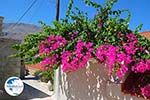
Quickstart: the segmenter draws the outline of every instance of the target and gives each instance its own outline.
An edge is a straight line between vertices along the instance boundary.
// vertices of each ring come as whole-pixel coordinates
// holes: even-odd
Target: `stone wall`
[[[91,60],[86,68],[81,69],[75,72],[65,73],[63,73],[59,68],[56,73],[55,90],[55,94],[54,96],[55,100],[145,100],[142,98],[138,98],[134,96],[128,95],[130,94],[125,94],[121,92],[121,85],[119,84],[111,83],[106,70],[107,70],[105,66],[101,64],[99,64],[95,61]]]
[[[8,77],[15,76],[20,76],[20,66],[21,68],[20,60],[18,59],[13,58],[9,58],[10,55],[15,53],[16,52],[13,48],[12,50],[12,45],[17,44],[15,43],[20,43],[20,41],[9,39],[4,38],[0,38],[0,90],[4,91],[4,83]],[[10,97],[5,93],[5,96],[0,96],[0,100],[3,98],[8,97],[6,98]]]

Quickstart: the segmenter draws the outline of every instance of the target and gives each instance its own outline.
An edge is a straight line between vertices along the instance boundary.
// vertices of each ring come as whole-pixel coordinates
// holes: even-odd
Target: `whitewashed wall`
[[[93,60],[91,60],[90,62],[89,60],[89,65],[85,68],[79,70],[75,72],[67,73],[67,74],[62,72],[59,68],[56,73],[55,90],[55,94],[53,98],[53,99],[58,100],[143,100],[145,99],[135,97],[128,94],[123,94],[121,91],[121,85],[119,84],[111,83],[109,80],[109,76],[108,78],[106,68],[104,65],[100,64]]]

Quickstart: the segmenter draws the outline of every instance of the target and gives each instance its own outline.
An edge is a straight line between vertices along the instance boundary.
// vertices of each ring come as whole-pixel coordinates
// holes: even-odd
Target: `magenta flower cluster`
[[[127,39],[127,42],[123,44],[123,48],[124,48],[126,53],[130,55],[132,55],[130,54],[134,55],[138,49],[137,46],[138,39],[137,38],[134,34],[131,33],[126,35]]]
[[[67,42],[66,39],[61,36],[50,35],[47,39],[41,42],[39,46],[39,53],[42,54],[48,54],[52,51],[56,50],[57,49],[65,46]]]
[[[97,48],[96,52],[96,56],[99,60],[101,62],[105,62],[103,63],[107,64],[109,73],[109,75],[116,73],[114,74],[119,78],[123,77],[127,72],[130,69],[128,68],[133,69],[131,70],[135,72],[144,73],[146,71],[150,70],[150,60],[146,60],[146,61],[142,59],[140,60],[136,60],[134,57],[135,54],[139,48],[138,47],[137,45],[138,41],[137,37],[134,34],[130,33],[131,34],[126,34],[125,37],[126,37],[126,41],[122,43],[122,47],[120,48],[121,47],[106,44],[102,45],[101,46]],[[142,47],[139,49],[143,50],[145,50]],[[118,33],[119,37],[121,33]],[[134,64],[131,63],[134,62]]]
[[[39,54],[42,55],[46,55],[46,59],[45,57],[41,62],[41,67],[42,65],[43,69],[47,70],[48,68],[52,68],[57,62],[57,61],[59,58],[58,54],[50,54],[51,52],[57,50],[55,49],[61,48],[65,46],[67,42],[62,36],[58,36],[50,35],[46,40],[41,42],[39,46]]]
[[[146,60],[142,59],[138,60],[135,59],[134,56],[139,49],[143,51],[144,50],[142,47],[138,48],[140,46],[137,46],[138,40],[136,36],[134,34],[130,33],[129,34],[125,34],[125,40],[122,44],[121,47],[108,44],[104,44],[99,46],[96,50],[95,56],[97,57],[99,61],[104,63],[107,64],[108,68],[108,71],[109,75],[115,74],[118,78],[122,78],[128,71],[128,70],[133,69],[131,70],[137,73],[143,73],[150,70],[150,60]],[[50,35],[46,40],[41,42],[39,46],[39,54],[42,55],[46,55],[47,57],[41,61],[42,66],[49,66],[50,68],[55,65],[58,61],[61,63],[62,67],[62,69],[64,72],[75,71],[81,68],[85,67],[89,59],[93,57],[93,50],[94,50],[92,42],[83,42],[82,40],[78,40],[73,50],[68,51],[64,51],[59,54],[51,54],[51,52],[63,47],[67,44],[67,40],[61,36]],[[72,37],[74,37],[72,39],[79,33],[75,32],[74,32]],[[121,39],[121,33],[118,33]]]
[[[94,45],[90,42],[86,42],[88,43],[81,41],[83,40],[79,40],[77,43],[76,48],[75,46],[75,51],[66,51],[62,53],[62,62],[61,60],[62,64],[62,69],[64,72],[75,71],[81,68],[85,67],[89,59],[92,58],[93,46]]]
[[[112,66],[114,65],[116,56],[116,53],[119,48],[116,47],[111,45],[101,45],[101,46],[97,48],[96,53],[96,57],[101,61],[99,62],[103,62],[107,63],[109,72],[110,75],[112,73],[112,69],[113,67]]]
[[[128,70],[128,64],[132,62],[132,60],[130,56],[125,54],[126,53],[120,52],[120,51],[119,47],[111,45],[103,45],[99,47],[98,47],[96,51],[96,57],[102,62],[106,63],[108,67],[109,75],[110,75],[115,72],[116,76],[118,76],[118,78],[121,78],[125,75]]]
[[[150,84],[146,86],[142,88],[141,87],[141,91],[144,97],[145,95],[146,98],[150,98]]]
[[[79,32],[73,32],[71,35],[71,40],[75,39],[77,37],[78,33]]]
[[[53,68],[55,64],[56,64],[58,59],[58,55],[56,54],[54,55],[50,55],[52,56],[47,57],[41,61],[41,66],[43,70],[48,70],[49,68]]]
[[[142,60],[140,61],[139,62],[135,64],[136,65],[132,67],[132,70],[137,73],[139,72],[140,73],[144,73],[146,71],[150,71],[150,60],[145,60],[147,61]]]

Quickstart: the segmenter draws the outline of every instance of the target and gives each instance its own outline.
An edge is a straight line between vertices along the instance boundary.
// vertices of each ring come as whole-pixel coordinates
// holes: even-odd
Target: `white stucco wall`
[[[54,98],[57,100],[143,100],[145,99],[135,97],[128,94],[125,94],[121,92],[121,85],[119,84],[112,83],[109,81],[109,77],[107,75],[106,67],[102,64],[100,64],[94,61],[94,60],[90,60],[92,61],[89,61],[89,66],[86,67],[75,72],[67,73],[63,73],[60,69],[56,72],[55,91],[55,93]]]

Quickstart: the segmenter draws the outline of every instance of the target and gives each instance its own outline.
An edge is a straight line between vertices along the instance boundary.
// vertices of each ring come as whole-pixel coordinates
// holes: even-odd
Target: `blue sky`
[[[130,27],[131,29],[135,29],[139,24],[143,24],[143,25],[142,31],[149,31],[150,29],[150,0],[118,0],[118,3],[115,4],[114,9],[126,9],[130,10],[131,14],[132,14],[131,18]],[[38,22],[40,20],[50,25],[53,21],[55,18],[55,10],[56,4],[55,6],[56,0],[37,0],[37,1],[33,7],[31,9],[23,18],[20,22],[34,24],[39,25]],[[20,17],[26,10],[29,6],[34,0],[0,0],[0,16],[4,16],[5,18],[5,23],[17,22]],[[82,1],[83,0],[73,0],[75,1],[74,5],[82,9],[80,10],[86,11],[88,12],[90,17],[92,17],[95,13],[95,11],[89,7],[84,5]],[[61,0],[61,4],[60,17],[63,18],[65,17],[65,14],[69,0]],[[106,0],[92,0],[99,3],[102,3]]]

